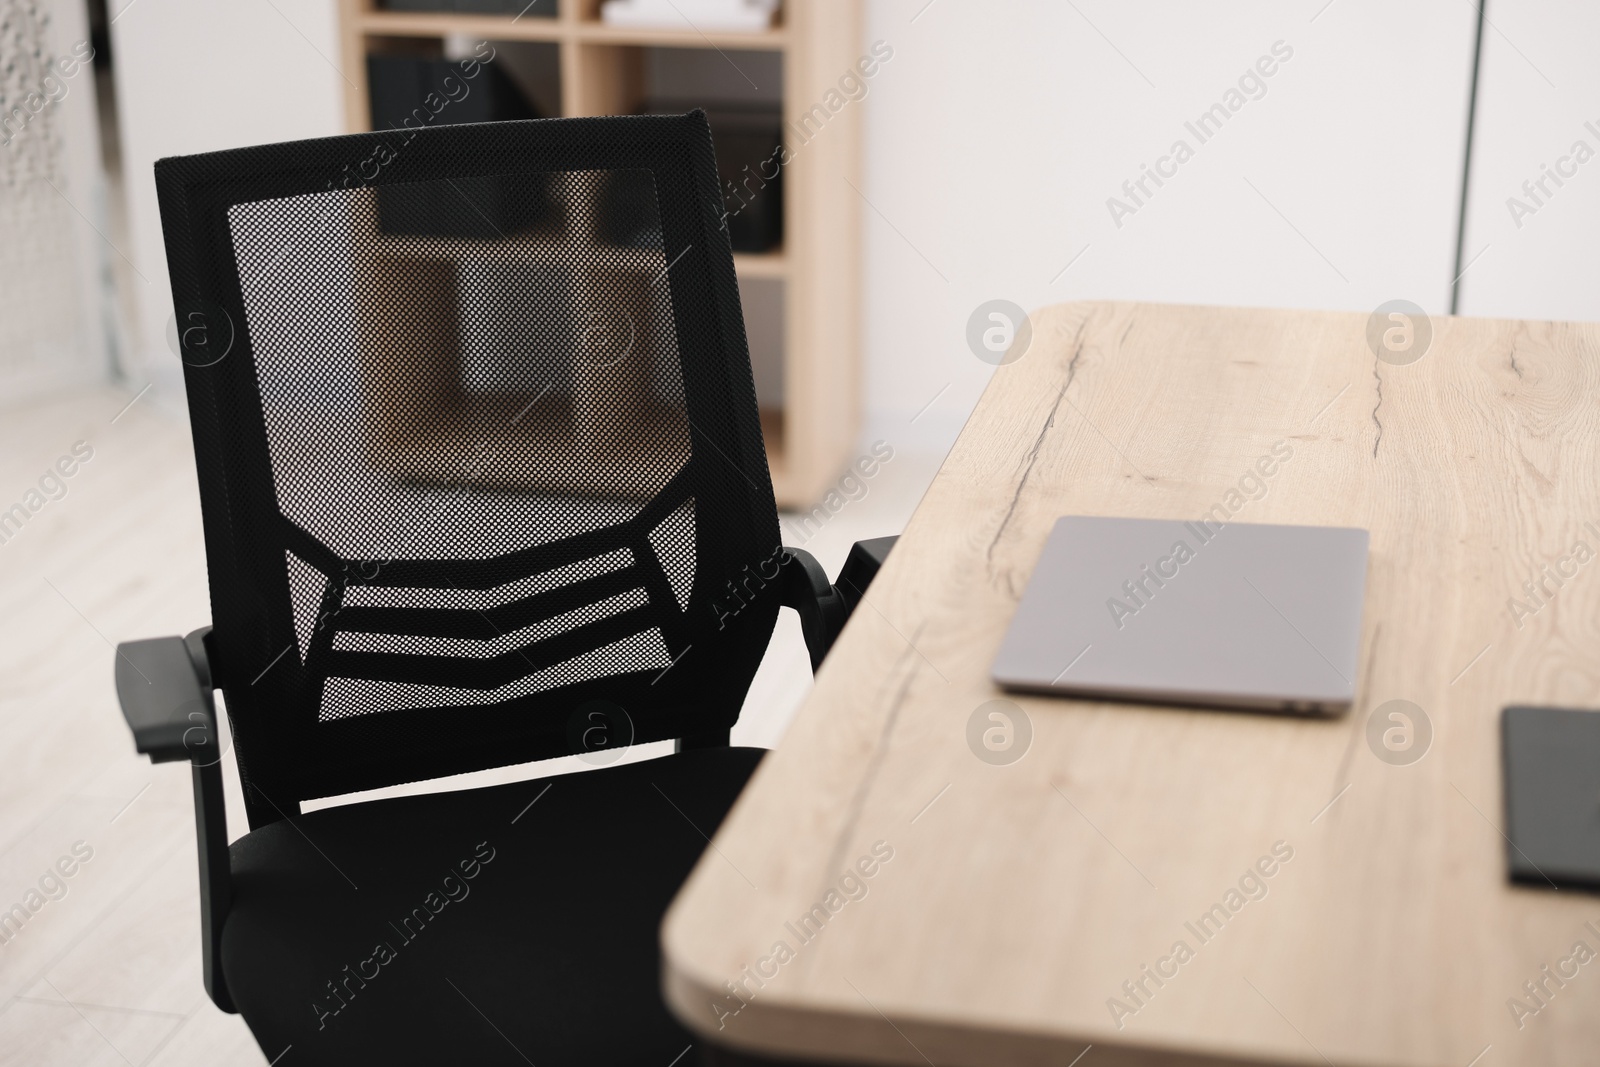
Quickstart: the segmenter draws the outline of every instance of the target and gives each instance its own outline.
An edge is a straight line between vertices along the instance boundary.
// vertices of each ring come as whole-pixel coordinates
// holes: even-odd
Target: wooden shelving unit
[[[560,0],[554,17],[403,12],[380,9],[374,0],[341,0],[341,41],[347,81],[346,118],[351,132],[371,129],[365,55],[391,40],[465,38],[495,42],[543,42],[557,45],[562,115],[581,116],[636,113],[643,102],[647,49],[693,49],[715,53],[766,52],[782,55],[784,139],[792,157],[784,172],[783,248],[766,253],[735,253],[735,267],[742,283],[778,283],[782,292],[781,402],[762,396],[762,418],[775,492],[781,507],[810,507],[840,474],[854,447],[859,425],[859,198],[850,184],[859,185],[860,104],[849,103],[830,113],[824,100],[866,51],[860,0],[786,0],[773,29],[751,33],[615,27],[599,21],[600,0]],[[821,105],[828,118],[819,124],[812,108]]]

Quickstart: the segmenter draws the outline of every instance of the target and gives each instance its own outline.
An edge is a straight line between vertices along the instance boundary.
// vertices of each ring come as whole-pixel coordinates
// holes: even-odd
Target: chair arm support
[[[796,548],[784,548],[781,604],[797,611],[814,672],[818,668],[895,543],[897,537],[883,537],[854,544],[836,584],[829,582],[825,571],[811,554]]]
[[[819,562],[808,552],[795,548],[784,548],[780,602],[799,613],[804,638],[814,671],[819,667],[848,616],[844,600],[833,586]]]
[[[210,673],[204,652],[204,633],[197,631],[198,638],[192,642],[176,636],[120,643],[116,649],[115,676],[117,695],[125,719],[133,734],[136,750],[158,763],[210,756],[216,747],[215,709],[211,696]],[[201,650],[198,663],[193,649]]]
[[[191,769],[195,808],[200,884],[203,977],[205,989],[218,1008],[229,1013],[237,1012],[226,987],[222,966],[222,932],[231,904],[231,868],[221,765],[219,761],[203,764],[195,762]]]
[[[136,750],[156,762],[189,760],[194,794],[199,868],[204,985],[213,1002],[223,1011],[236,1012],[225,984],[221,963],[221,934],[231,903],[231,875],[221,763],[222,758],[213,693],[213,675],[206,646],[209,627],[193,632],[185,638],[169,637],[122,643],[117,648],[115,671],[116,687],[123,714],[133,734]]]

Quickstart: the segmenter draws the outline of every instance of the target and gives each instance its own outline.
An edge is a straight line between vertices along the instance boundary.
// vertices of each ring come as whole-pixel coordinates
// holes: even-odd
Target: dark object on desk
[[[777,250],[783,245],[784,181],[782,114],[775,108],[718,105],[706,109],[717,151],[717,167],[725,204],[727,230],[732,247],[735,252],[758,254]],[[676,100],[654,100],[645,108],[648,114],[667,114],[687,111],[692,104]]]
[[[525,18],[555,18],[557,14],[557,0],[491,0],[381,0],[379,7],[385,10],[416,12],[442,12],[515,15]]]
[[[327,176],[387,143],[381,132],[160,160],[155,173],[178,316],[239,325],[226,352],[184,350],[214,624],[189,636],[123,643],[116,656],[116,689],[138,750],[156,761],[190,761],[198,819],[205,986],[218,1007],[241,1013],[269,1058],[293,1045],[295,1063],[670,1063],[694,1042],[661,1003],[658,927],[664,909],[763,754],[728,742],[782,605],[800,611],[818,661],[844,623],[838,595],[806,552],[782,548],[706,119],[696,114],[425,128],[374,177],[375,186],[448,185],[500,174],[549,189],[564,225],[437,261],[377,225],[373,187],[330,188]],[[308,800],[569,755],[606,765],[627,745],[676,739],[674,755],[567,776],[301,811]],[[615,175],[648,175],[650,222],[628,248],[594,240]],[[222,760],[237,760],[250,832],[229,847],[223,806]],[[606,311],[634,325],[609,348],[588,317]],[[541,333],[505,332],[526,308],[546,309]],[[439,199],[446,230],[477,209],[463,200]],[[212,693],[224,690],[233,746],[225,749]]]
[[[433,57],[399,54],[371,54],[367,57],[372,127],[389,135],[388,143],[396,156],[407,151],[413,131],[429,126],[518,120],[542,117],[512,79],[494,63],[464,64]],[[478,240],[496,240],[526,229],[549,217],[551,207],[541,176],[527,177],[516,175],[489,175],[458,178],[453,185],[435,182],[380,186],[377,195],[382,232],[400,235],[456,237]],[[457,208],[464,199],[476,209],[465,214]]]
[[[1518,706],[1502,711],[1502,734],[1505,781],[1507,856],[1511,880],[1529,885],[1600,890],[1600,711]]]

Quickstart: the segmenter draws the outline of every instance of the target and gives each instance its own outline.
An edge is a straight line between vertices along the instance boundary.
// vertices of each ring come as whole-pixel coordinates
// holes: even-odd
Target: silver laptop
[[[993,666],[993,679],[1009,689],[1131,700],[1328,713],[1348,708],[1355,696],[1369,536],[1363,529],[1069,516],[1056,521]]]

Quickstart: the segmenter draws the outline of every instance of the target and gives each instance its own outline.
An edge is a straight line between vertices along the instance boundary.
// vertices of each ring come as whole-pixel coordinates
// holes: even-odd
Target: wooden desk
[[[668,1002],[706,1039],[764,1055],[920,1065],[1070,1064],[1092,1042],[1083,1064],[1591,1065],[1600,1061],[1600,955],[1558,986],[1539,971],[1560,966],[1578,940],[1600,954],[1600,896],[1513,887],[1506,883],[1498,716],[1510,702],[1600,706],[1600,561],[1589,560],[1530,616],[1507,607],[1580,539],[1600,552],[1600,326],[1435,318],[1431,351],[1409,366],[1374,361],[1365,315],[1087,303],[1037,313],[1031,350],[996,376],[782,744],[763,764],[667,916],[663,932]],[[1357,706],[1329,720],[1006,696],[989,681],[989,666],[1053,520],[1064,512],[1193,519],[1224,499],[1280,440],[1292,450],[1236,521],[1366,526],[1373,536]],[[1009,766],[981,762],[966,742],[973,709],[1002,696],[1025,708],[1034,735],[1025,756]],[[1432,724],[1431,750],[1409,766],[1380,761],[1366,740],[1369,713],[1394,698],[1419,704]],[[894,853],[834,914],[825,895],[880,840]],[[1229,913],[1227,894],[1262,857],[1264,895]],[[1507,1001],[1541,978],[1554,994],[1519,1026]],[[808,943],[798,921],[821,901],[827,922]],[[1192,929],[1219,902],[1223,920]]]

